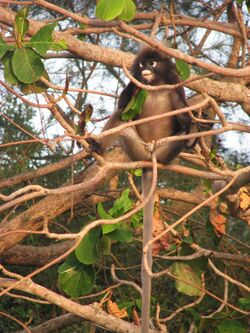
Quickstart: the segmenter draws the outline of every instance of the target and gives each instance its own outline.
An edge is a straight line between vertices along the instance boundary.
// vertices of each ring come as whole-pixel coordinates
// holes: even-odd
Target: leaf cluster
[[[4,76],[6,81],[10,84],[19,86],[24,93],[37,93],[45,91],[48,88],[39,79],[44,76],[49,79],[42,60],[48,50],[55,50],[57,51],[66,48],[66,43],[62,40],[58,42],[54,42],[52,34],[56,26],[56,23],[46,25],[40,29],[30,40],[29,42],[24,42],[24,38],[29,28],[29,22],[27,18],[29,10],[27,7],[23,7],[17,14],[15,18],[14,32],[16,43],[15,45],[8,45],[0,35],[0,59],[4,66]]]
[[[103,224],[102,227],[98,227],[89,231],[76,249],[73,255],[68,258],[65,263],[59,267],[59,282],[65,293],[72,297],[78,297],[91,291],[94,286],[96,275],[94,267],[95,263],[99,263],[103,256],[104,255],[109,255],[111,250],[112,242],[123,242],[128,243],[132,241],[133,233],[133,229],[141,218],[141,213],[134,215],[129,225],[124,223],[108,224]],[[126,189],[119,198],[115,201],[113,206],[106,212],[101,202],[97,207],[98,214],[101,219],[113,221],[112,219],[119,217],[131,209],[133,205],[132,201],[129,197],[129,189]]]

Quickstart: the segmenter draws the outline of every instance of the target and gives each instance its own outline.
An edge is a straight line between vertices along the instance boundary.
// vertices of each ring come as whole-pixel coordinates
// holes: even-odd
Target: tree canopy
[[[250,53],[249,0],[189,1],[106,0],[34,1],[0,0],[0,212],[1,216],[0,231],[1,274],[0,279],[0,332],[24,332],[140,332],[141,308],[141,265],[143,255],[152,244],[153,269],[146,272],[152,279],[151,308],[151,332],[247,333],[249,328],[250,288],[247,284],[249,275],[250,173],[249,158],[250,126]],[[189,106],[181,111],[192,110],[192,120],[200,129],[183,137],[195,141],[194,148],[183,151],[171,165],[157,165],[158,181],[155,198],[152,240],[142,249],[142,211],[145,201],[141,194],[141,177],[143,167],[154,167],[150,161],[131,162],[119,145],[101,154],[89,149],[89,139],[97,140],[110,133],[100,131],[105,122],[116,108],[120,92],[132,78],[129,69],[135,56],[144,45],[157,49],[174,60],[187,96]],[[136,114],[151,87],[143,86],[142,93],[130,103]],[[123,124],[132,116],[125,112]]]

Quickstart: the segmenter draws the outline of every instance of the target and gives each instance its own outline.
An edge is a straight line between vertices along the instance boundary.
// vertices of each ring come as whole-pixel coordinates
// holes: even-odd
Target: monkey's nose
[[[142,76],[145,77],[152,75],[152,71],[150,70],[145,69],[145,70],[142,71]]]

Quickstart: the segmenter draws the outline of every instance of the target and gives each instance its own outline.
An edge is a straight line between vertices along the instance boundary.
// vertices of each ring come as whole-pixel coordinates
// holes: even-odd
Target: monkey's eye
[[[152,67],[156,67],[157,66],[157,62],[155,61],[151,61],[150,64]]]

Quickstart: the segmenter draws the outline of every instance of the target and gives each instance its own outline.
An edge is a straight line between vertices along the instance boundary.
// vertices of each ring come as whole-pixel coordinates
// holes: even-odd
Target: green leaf
[[[13,50],[14,50],[15,47],[7,44],[6,43],[2,38],[0,34],[0,59],[4,57],[3,56],[7,53],[6,52]]]
[[[81,33],[77,35],[77,38],[80,40],[84,41],[86,39],[86,35],[83,33]],[[84,24],[80,22],[78,22],[79,28],[81,29],[85,29],[87,26]]]
[[[100,228],[97,228],[90,230],[87,235],[83,238],[81,242],[75,251],[75,254],[78,260],[82,263],[86,265],[89,265],[98,261],[99,259],[99,238],[101,230]]]
[[[131,99],[127,106],[123,111],[121,117],[122,120],[130,120],[137,116],[137,115],[141,113],[142,109],[142,107],[147,97],[148,93],[148,91],[144,89],[140,89]]]
[[[107,236],[111,239],[116,241],[127,242],[131,242],[132,240],[133,235],[131,231],[123,229],[116,229],[116,230],[112,232],[107,234]]]
[[[85,116],[84,114],[85,118],[86,123],[90,121],[93,114],[93,112],[94,110],[92,105],[91,104],[87,104],[86,106],[85,104],[84,110]]]
[[[202,283],[200,274],[199,274],[187,264],[177,262],[172,265],[172,269],[171,270],[174,275],[181,280],[176,280],[175,284],[178,291],[185,294],[189,296],[198,296],[201,294],[201,290],[197,288],[202,288]]]
[[[137,168],[139,169],[135,169],[133,172],[136,177],[141,177],[142,175],[142,171],[143,173],[142,168]]]
[[[100,253],[103,255],[109,255],[110,253],[111,246],[111,242],[109,238],[106,236],[102,236],[100,242]]]
[[[76,298],[88,293],[92,290],[94,284],[95,278],[95,274],[94,270],[92,266],[87,266],[80,263],[74,257],[70,257],[68,260],[58,267],[59,279],[59,283],[64,292],[71,297]]]
[[[105,210],[103,206],[102,202],[99,202],[97,206],[97,210],[98,214],[99,215],[101,219],[105,219],[110,220],[108,219],[113,219],[113,217],[105,211]]]
[[[111,20],[119,16],[123,11],[125,7],[125,0],[99,0],[96,7],[96,17],[97,17],[106,21],[107,21]]]
[[[120,228],[120,223],[116,223],[114,224],[103,224],[102,227],[102,231],[103,235],[109,234],[110,233],[114,231],[115,230]]]
[[[97,211],[99,215],[102,219],[111,220],[113,219],[113,217],[105,211],[105,210],[101,202],[99,202],[97,206]],[[103,234],[107,234],[115,230],[119,227],[119,223],[114,223],[116,224],[106,224],[108,225],[103,224],[102,227],[102,232]]]
[[[139,299],[135,299],[136,306],[141,310],[142,310],[142,302],[141,298],[137,298]]]
[[[142,211],[141,209],[140,211],[135,214],[131,217],[131,221],[132,225],[134,228],[141,227],[142,223],[143,216]]]
[[[28,30],[29,26],[29,22],[27,19],[27,18],[29,11],[29,7],[25,7],[18,11],[18,12],[15,18],[15,22],[14,26],[15,34],[18,46],[21,46],[21,43],[25,34]]]
[[[52,43],[50,47],[50,49],[55,51],[59,51],[67,49],[68,45],[66,41],[67,40],[61,39],[60,40]]]
[[[218,326],[216,330],[216,333],[247,333],[247,329],[240,321],[236,320],[223,320]]]
[[[102,231],[103,235],[109,234],[110,233],[114,231],[115,230],[120,228],[120,224],[118,223],[114,223],[116,224],[103,224],[102,227]]]
[[[131,110],[135,102],[136,95],[133,95],[131,98],[131,99],[125,108],[122,112],[121,119],[123,120],[127,120],[128,117],[128,120],[132,119],[129,114],[127,116],[126,114],[132,111],[129,110]]]
[[[122,12],[118,17],[120,19],[126,21],[130,21],[134,18],[136,10],[136,7],[133,1],[131,0],[125,0],[125,6],[123,11]]]
[[[212,193],[212,184],[211,180],[205,179],[203,180],[202,181],[202,182],[204,186],[203,192],[206,194],[208,194]]]
[[[41,60],[39,55],[31,49],[29,48],[20,48],[15,50],[14,55],[12,58],[12,65],[13,71],[16,76],[21,82],[26,83],[31,83],[36,81],[41,77],[44,72],[44,66],[42,61]]]
[[[37,80],[36,82],[28,84],[22,83],[20,84],[20,88],[23,93],[25,94],[29,94],[46,92],[48,88],[48,86],[40,80]],[[46,70],[45,70],[42,76],[44,76],[49,82],[50,80],[49,76],[48,74]]]
[[[121,216],[132,208],[132,202],[129,197],[129,188],[122,192],[122,193],[121,197],[115,200],[113,207],[109,210],[109,214],[113,217],[115,218]]]
[[[108,214],[104,209],[102,203],[98,203],[97,209],[99,216],[103,219],[111,220],[118,217],[122,215],[128,211],[132,208],[132,202],[129,198],[129,189],[125,189],[127,190],[123,191],[121,197],[116,200],[115,201],[113,207],[109,210]],[[103,224],[102,227],[102,233],[104,234],[108,234],[120,228],[120,223],[117,223],[113,224]]]
[[[12,85],[17,85],[20,83],[17,78],[14,74],[12,67],[12,62],[11,62],[13,54],[12,52],[8,52],[2,59],[2,63],[4,64],[4,77],[6,81],[7,82]]]
[[[43,27],[32,37],[30,41],[30,42],[26,45],[34,49],[42,56],[44,56],[46,53],[52,46],[54,44],[52,34],[56,25],[56,23],[52,23],[54,24],[49,24]]]
[[[176,66],[177,70],[180,75],[181,79],[184,80],[188,79],[190,75],[190,69],[188,64],[184,61],[180,59],[176,59]]]
[[[192,270],[194,270],[196,274],[200,275],[201,273],[206,271],[207,267],[207,258],[201,257],[203,258],[192,259],[194,260],[189,261],[188,265],[190,266]],[[185,256],[190,255],[195,253],[195,252],[190,246],[190,241],[187,242],[186,239],[190,239],[188,238],[192,236],[187,236],[189,237],[184,237],[184,241],[182,242],[181,247],[179,245],[179,255],[181,256]]]
[[[78,23],[80,29],[84,29],[87,28],[87,25],[83,23],[79,22]]]
[[[240,298],[239,300],[239,304],[246,310],[250,310],[250,298]]]

